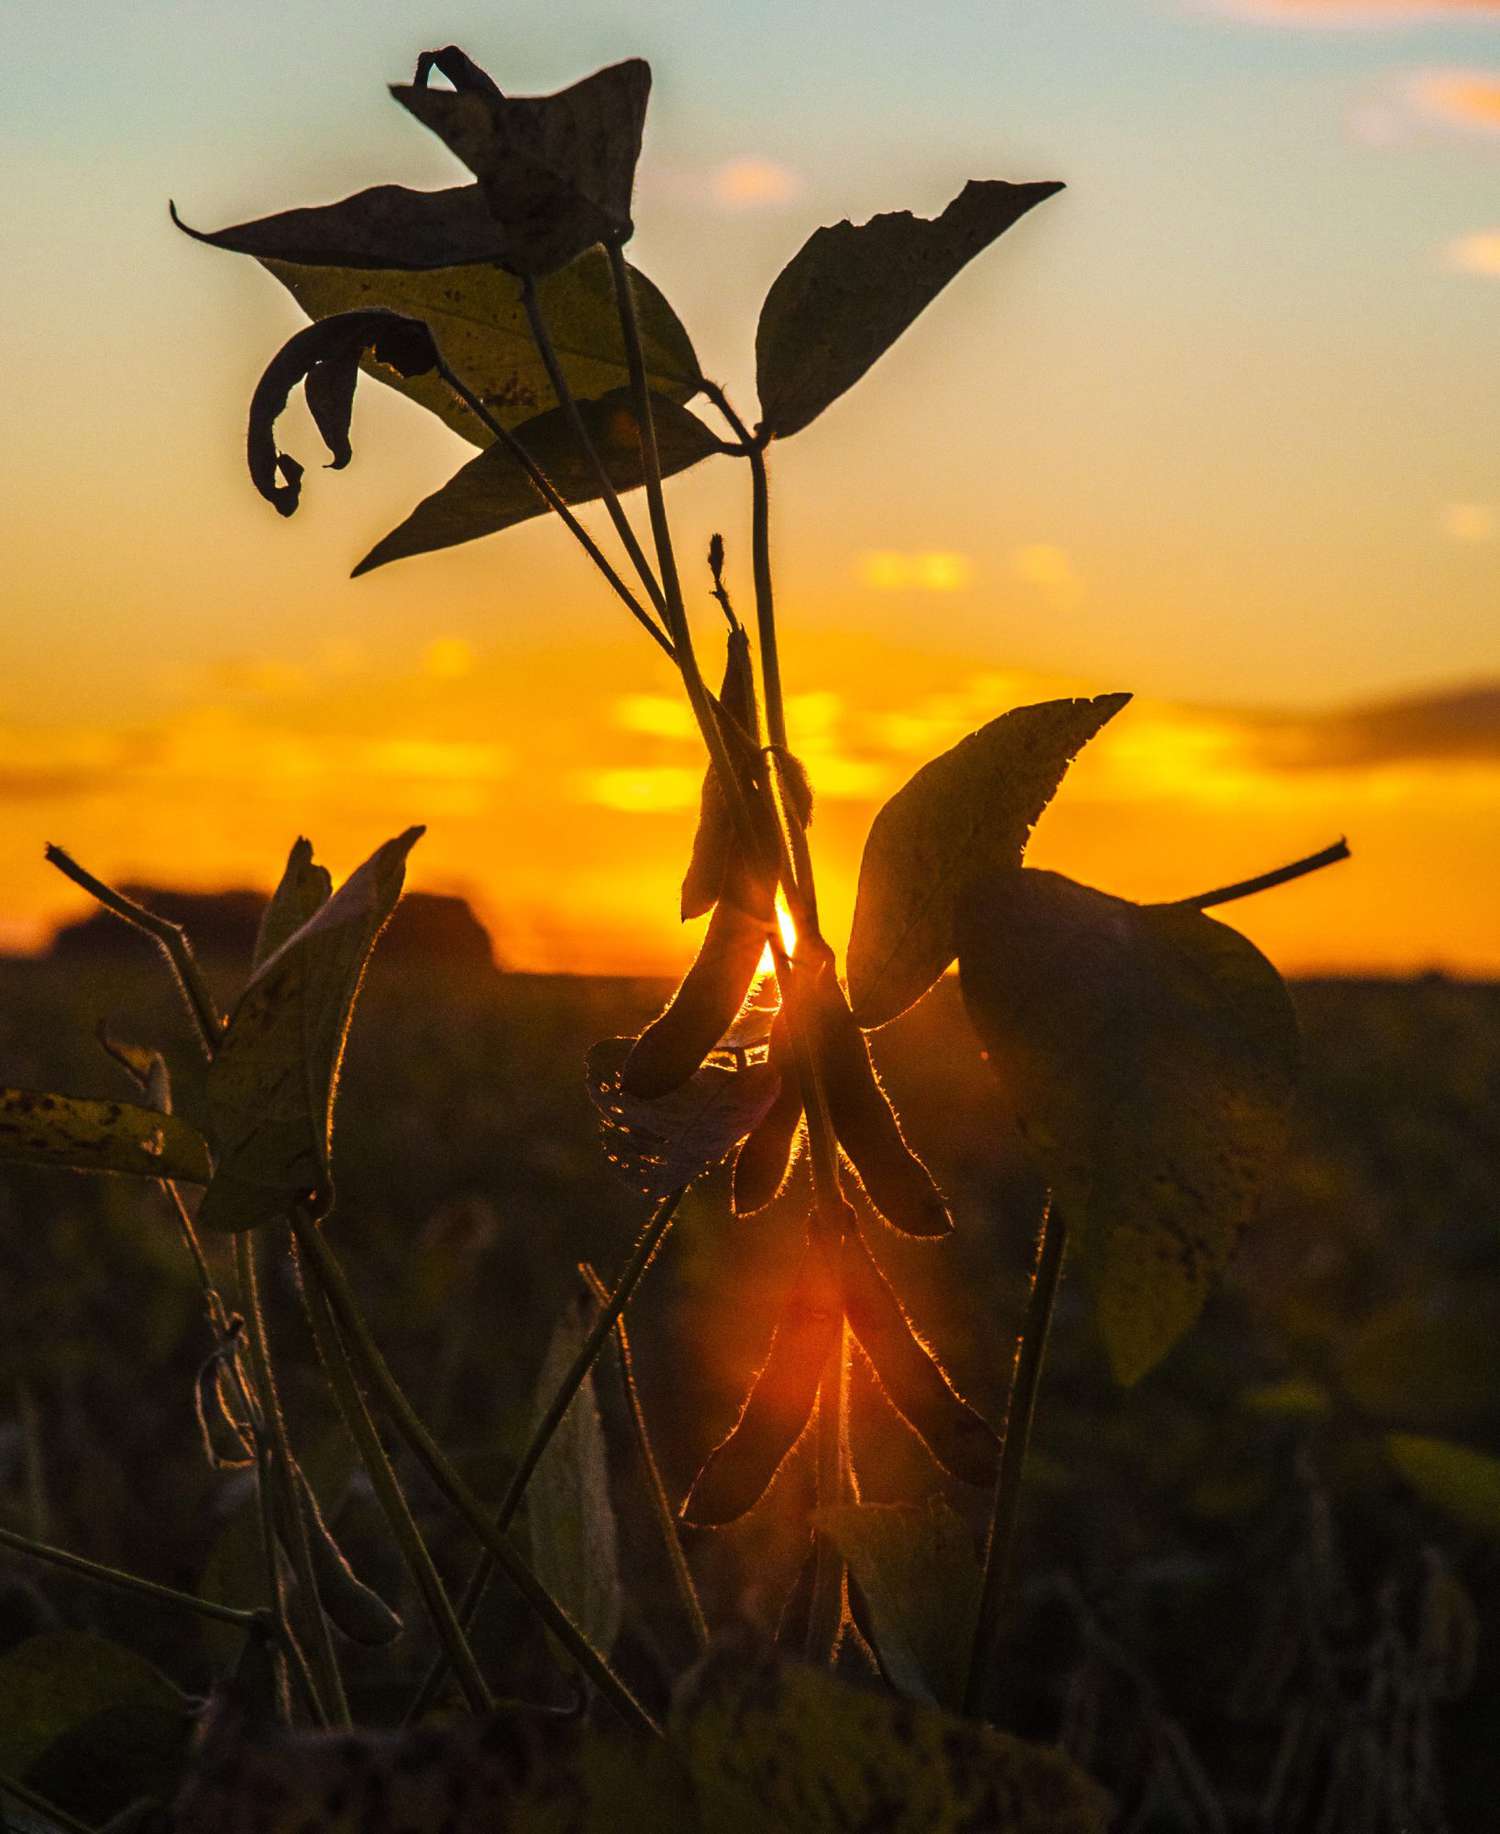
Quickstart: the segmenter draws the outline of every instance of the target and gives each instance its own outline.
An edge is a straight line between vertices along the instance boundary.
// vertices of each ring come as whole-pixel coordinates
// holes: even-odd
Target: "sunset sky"
[[[0,650],[0,948],[33,948],[82,901],[41,859],[55,840],[104,876],[198,886],[271,883],[301,831],[339,876],[413,819],[428,822],[410,883],[470,894],[512,966],[670,970],[692,951],[675,912],[704,759],[670,672],[556,526],[544,523],[349,581],[349,568],[472,450],[388,391],[361,389],[350,469],[330,474],[299,406],[282,437],[308,463],[302,510],[286,523],[253,491],[243,461],[244,412],[256,378],[301,314],[257,264],[191,243],[168,225],[166,199],[207,228],[390,181],[437,188],[468,174],[385,93],[426,47],[458,41],[512,93],[552,90],[617,57],[645,54],[655,71],[631,253],[686,320],[704,366],[754,419],[754,320],[769,283],[816,226],[898,207],[935,215],[969,176],[1068,182],[965,272],[855,390],[770,456],[791,731],[820,791],[815,831],[833,941],[844,941],[861,843],[874,808],[926,758],[1009,706],[1055,694],[1131,688],[1138,698],[1081,760],[1037,832],[1031,860],[1135,897],[1183,896],[1350,836],[1354,861],[1233,913],[1285,970],[1500,971],[1500,0],[902,0],[649,0],[492,6],[10,0],[0,114],[7,416],[1,499],[6,606]],[[718,457],[668,489],[705,653],[720,641],[700,554],[722,528],[740,610],[749,613],[747,478]]]

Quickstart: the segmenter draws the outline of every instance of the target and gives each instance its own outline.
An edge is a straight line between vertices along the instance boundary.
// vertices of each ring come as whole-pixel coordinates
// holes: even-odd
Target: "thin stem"
[[[4,1528],[0,1528],[0,1545],[13,1551],[68,1570],[106,1585],[147,1596],[209,1618],[248,1629],[264,1628],[269,1620],[264,1610],[236,1608],[164,1585]]]
[[[655,620],[649,615],[592,538],[579,522],[570,507],[512,432],[492,415],[482,400],[440,357],[436,366],[438,375],[466,404],[497,441],[523,469],[535,488],[568,529],[631,613],[669,657],[676,660],[672,645]]]
[[[0,1797],[11,1796],[24,1807],[68,1834],[96,1834],[96,1830],[89,1824],[83,1822],[8,1774],[0,1773]],[[0,1804],[0,1829],[10,1826]]]
[[[446,1649],[471,1712],[488,1711],[494,1701],[456,1615],[356,1381],[349,1354],[324,1287],[317,1279],[304,1283],[304,1296],[316,1347],[349,1434],[354,1441],[378,1501],[439,1638]]]
[[[845,1321],[825,1367],[819,1390],[816,1428],[817,1502],[819,1509],[834,1508],[844,1501],[845,1473],[845,1414],[848,1347],[848,1327]],[[807,1631],[806,1654],[810,1662],[827,1665],[833,1661],[843,1617],[844,1561],[833,1539],[816,1529],[814,1546],[815,1568]]]
[[[1201,910],[1240,899],[1287,883],[1349,858],[1350,850],[1343,836],[1338,841],[1319,851],[1275,870],[1198,895],[1171,902],[1170,907],[1189,908]]]
[[[182,927],[135,903],[84,869],[64,850],[50,843],[45,850],[46,860],[93,897],[103,907],[153,938],[158,943],[175,975],[207,1055],[212,1056],[223,1034],[224,1022]]]
[[[341,1333],[345,1335],[365,1377],[390,1413],[392,1423],[443,1495],[482,1545],[490,1550],[525,1601],[627,1722],[660,1736],[660,1729],[621,1679],[532,1572],[528,1564],[491,1519],[486,1508],[441,1450],[392,1374],[370,1332],[340,1263],[316,1223],[300,1213],[293,1223],[298,1243],[303,1247]]]
[[[235,1236],[236,1265],[241,1291],[241,1300],[249,1325],[249,1347],[263,1430],[269,1441],[271,1479],[279,1486],[287,1548],[297,1582],[297,1594],[304,1602],[311,1642],[308,1654],[318,1692],[337,1725],[348,1728],[352,1722],[328,1622],[321,1605],[306,1522],[296,1492],[293,1457],[274,1374],[267,1323],[259,1291],[254,1232],[244,1231]]]
[[[635,1378],[628,1334],[624,1317],[616,1314],[614,1328],[624,1396],[648,1490],[681,1602],[699,1652],[706,1652],[710,1641],[708,1626],[681,1540],[681,1523],[667,1495],[654,1452]],[[581,1273],[602,1311],[608,1311],[614,1302],[590,1263],[580,1263]]]
[[[1006,1585],[1013,1547],[1023,1475],[1041,1373],[1066,1247],[1066,1223],[1059,1211],[1049,1202],[1042,1224],[1030,1291],[1014,1363],[986,1553],[984,1576],[964,1696],[964,1713],[976,1718],[982,1709],[984,1687],[999,1640]]]
[[[602,500],[624,548],[659,614],[667,610],[662,588],[649,563],[584,422],[575,395],[563,371],[536,296],[534,283],[528,277],[522,283],[522,301],[534,342],[546,368],[552,386],[584,458],[595,476]]]
[[[588,1375],[661,1244],[685,1192],[681,1190],[663,1199],[652,1213],[602,1312],[595,1320],[533,1432],[492,1520],[496,1531],[504,1535],[511,1527],[531,1478],[577,1392]],[[459,1621],[467,1628],[495,1573],[498,1560],[486,1549],[474,1567],[458,1607]],[[448,1671],[445,1657],[434,1662],[406,1718],[419,1718],[434,1702]]]

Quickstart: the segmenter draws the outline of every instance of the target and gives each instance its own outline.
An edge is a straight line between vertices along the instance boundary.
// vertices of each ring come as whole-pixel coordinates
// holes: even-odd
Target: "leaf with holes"
[[[194,1127],[167,1112],[113,1101],[92,1100],[23,1089],[0,1089],[0,1161],[22,1162],[74,1170],[122,1173],[202,1185],[209,1181],[210,1167],[207,1143]]]
[[[416,826],[385,844],[258,967],[232,1013],[226,1035],[208,1071],[206,1090],[209,1123],[216,1156],[216,1172],[197,1215],[201,1229],[238,1232],[286,1215],[293,1204],[324,1201],[330,1189],[329,1160],[336,1083],[351,1016],[370,951],[401,894],[406,856],[424,830]]]
[[[1289,995],[1274,967],[1241,935],[1188,906],[1139,906],[1049,872],[1012,868],[979,875],[967,888],[958,912],[959,958],[965,1004],[1001,1086],[1078,1246],[1097,1301],[1101,1329],[1117,1378],[1129,1384],[1151,1369],[1191,1325],[1253,1210],[1264,1172],[1282,1147],[1299,1062],[1298,1030]]]
[[[971,181],[936,219],[923,219],[906,212],[884,213],[857,227],[848,221],[818,229],[773,283],[762,309],[756,339],[757,377],[764,427],[771,435],[783,437],[801,430],[865,374],[960,270],[1030,209],[1062,188],[1056,183],[1011,184],[1000,181]]]
[[[425,499],[360,561],[352,572],[354,578],[396,560],[449,547],[492,534],[547,512],[550,507],[521,465],[503,446],[494,445],[466,463],[443,487]],[[581,451],[565,411],[553,409],[514,428],[514,435],[559,494],[571,505],[592,501],[601,494],[593,468]],[[578,404],[595,449],[616,489],[624,493],[645,483],[638,423],[627,390]],[[653,401],[653,416],[663,477],[673,475],[722,450],[722,444],[692,412],[659,397]]]
[[[1073,757],[1131,697],[1125,693],[1085,699],[1064,699],[1014,709],[976,731],[923,767],[878,811],[863,852],[848,958],[848,985],[855,1018],[866,1029],[874,1029],[897,1017],[923,995],[955,958],[954,911],[960,889],[971,875],[988,867],[1018,866],[1036,820],[1052,799]]]
[[[601,1117],[602,1141],[607,1158],[630,1186],[654,1200],[679,1190],[719,1163],[758,1124],[775,1100],[780,1084],[779,1072],[763,1061],[732,1069],[709,1063],[662,1098],[648,1100],[626,1094],[620,1086],[624,1063],[636,1041],[618,1037],[597,1043],[587,1056],[588,1091]]]

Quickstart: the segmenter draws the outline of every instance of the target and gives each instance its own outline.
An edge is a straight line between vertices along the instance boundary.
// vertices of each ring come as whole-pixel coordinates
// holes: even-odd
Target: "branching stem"
[[[263,1610],[238,1608],[179,1590],[0,1527],[0,1545],[13,1551],[79,1574],[100,1583],[155,1599],[201,1616],[250,1630],[267,1630],[270,1626],[270,1616]]]

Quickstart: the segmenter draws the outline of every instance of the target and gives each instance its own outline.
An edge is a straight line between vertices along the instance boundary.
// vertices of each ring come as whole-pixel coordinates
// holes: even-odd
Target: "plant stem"
[[[522,468],[538,492],[562,521],[631,613],[668,656],[675,660],[672,644],[655,620],[647,613],[593,539],[579,522],[570,507],[513,433],[493,416],[483,402],[440,357],[436,372],[460,397],[499,443]]]
[[[614,1329],[624,1395],[649,1494],[683,1608],[699,1652],[705,1653],[709,1645],[709,1630],[682,1543],[680,1521],[670,1503],[654,1453],[635,1378],[625,1318],[615,1312]],[[611,1308],[614,1301],[590,1264],[580,1263],[580,1270],[603,1314]]]
[[[458,1620],[356,1380],[349,1354],[323,1285],[316,1279],[304,1283],[303,1292],[317,1352],[330,1382],[341,1415],[356,1446],[377,1499],[438,1636],[447,1652],[471,1712],[490,1710],[494,1701]]]
[[[575,396],[564,374],[536,296],[534,282],[529,277],[522,282],[522,301],[535,344],[547,370],[551,384],[585,460],[594,473],[604,505],[626,551],[658,613],[667,611],[662,588],[648,561],[620,500],[613,482],[589,434]]]
[[[1066,1247],[1066,1221],[1050,1201],[1043,1219],[1022,1331],[1016,1349],[986,1552],[984,1575],[964,1696],[964,1713],[971,1718],[980,1715],[984,1686],[998,1645],[1024,1469],[1039,1383]]]
[[[662,1200],[651,1215],[603,1311],[594,1322],[533,1432],[492,1520],[496,1531],[504,1535],[511,1527],[533,1473],[574,1398],[589,1373],[662,1242],[686,1191],[681,1189]],[[497,1559],[488,1550],[482,1554],[470,1576],[458,1608],[459,1621],[467,1628],[496,1571]],[[409,1720],[418,1717],[433,1704],[447,1672],[446,1658],[438,1657],[406,1716]]]
[[[224,1023],[183,928],[146,909],[104,883],[78,864],[66,851],[50,843],[45,850],[46,860],[92,896],[103,907],[153,938],[162,950],[176,978],[207,1055],[212,1056],[223,1034]]]
[[[1346,839],[1342,836],[1337,842],[1313,854],[1263,874],[1185,899],[1170,901],[1169,907],[1183,907],[1201,910],[1240,899],[1287,883],[1349,858],[1350,852]]]
[[[236,1263],[242,1302],[249,1326],[248,1339],[263,1432],[269,1441],[269,1475],[280,1490],[287,1545],[311,1639],[308,1654],[319,1696],[336,1724],[347,1729],[352,1723],[330,1630],[319,1596],[306,1524],[296,1491],[293,1458],[272,1364],[268,1328],[259,1290],[254,1231],[244,1231],[235,1236]]]
[[[0,1797],[10,1796],[31,1812],[54,1825],[66,1834],[96,1834],[96,1830],[9,1775],[0,1772]],[[0,1804],[0,1830],[10,1825]]]
[[[370,1332],[340,1264],[317,1224],[301,1213],[293,1222],[297,1240],[305,1252],[333,1317],[352,1349],[364,1376],[389,1411],[393,1424],[443,1495],[482,1545],[494,1554],[503,1570],[531,1608],[627,1722],[659,1736],[658,1726],[603,1657],[540,1582],[505,1534],[496,1528],[485,1507],[439,1447],[392,1374]]]
[[[267,1614],[260,1610],[239,1608],[197,1596],[150,1580],[4,1528],[0,1528],[0,1546],[74,1572],[103,1584],[147,1596],[218,1621],[248,1629],[266,1626]]]
[[[817,1502],[818,1509],[836,1508],[844,1499],[846,1464],[846,1387],[848,1352],[848,1325],[842,1322],[837,1343],[829,1356],[820,1385],[816,1426]],[[806,1649],[808,1660],[817,1664],[832,1664],[843,1619],[844,1561],[832,1538],[819,1529],[814,1531],[814,1583],[809,1609]]]

